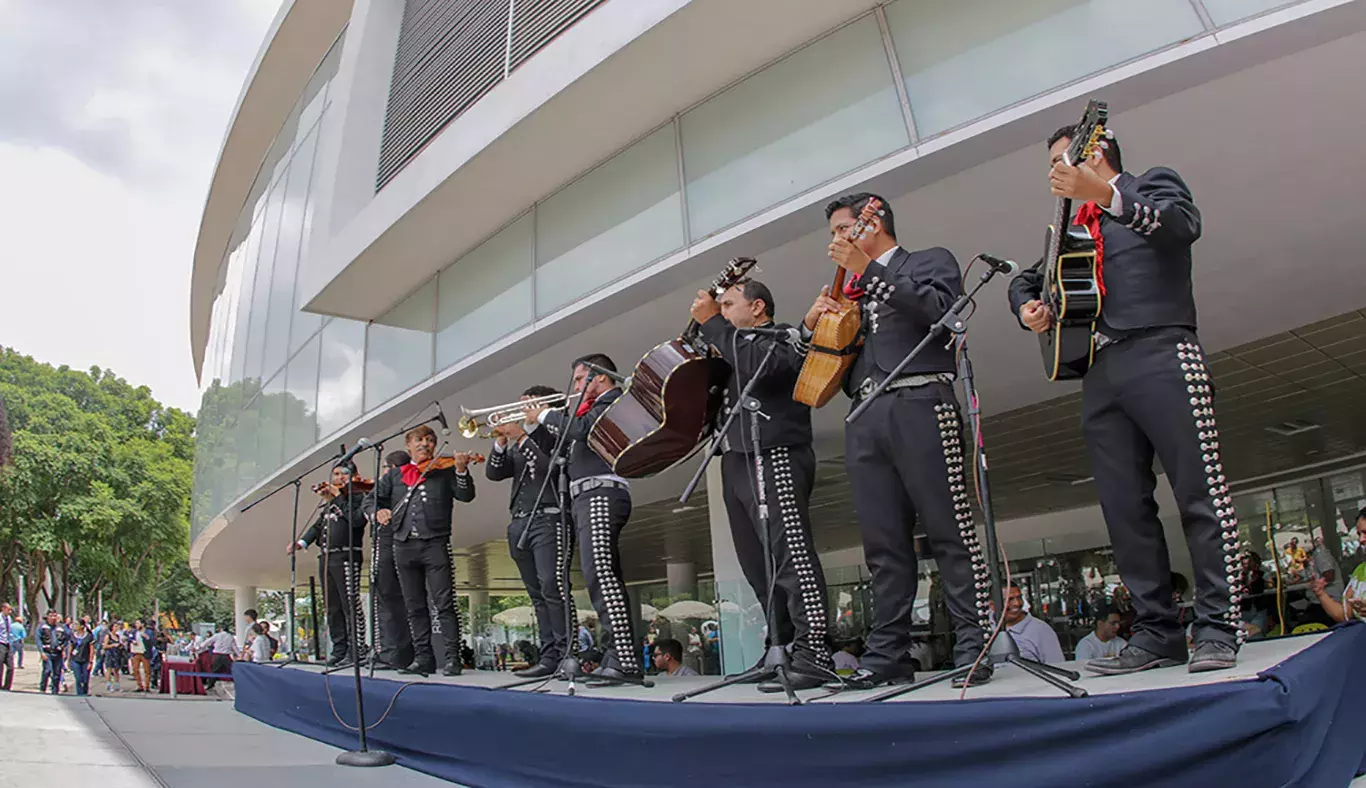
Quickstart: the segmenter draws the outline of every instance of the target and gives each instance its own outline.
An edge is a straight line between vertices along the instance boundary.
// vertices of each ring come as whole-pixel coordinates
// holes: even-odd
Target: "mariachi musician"
[[[411,664],[414,657],[411,633],[408,625],[404,600],[394,559],[393,529],[376,524],[374,528],[371,580],[377,615],[375,668],[379,670],[402,669]],[[395,471],[412,461],[407,451],[399,450],[386,455],[384,474]]]
[[[376,521],[393,530],[395,562],[412,637],[414,660],[403,672],[425,676],[436,671],[436,659],[431,640],[431,609],[436,611],[445,648],[444,676],[458,675],[462,672],[460,624],[454,589],[454,561],[450,541],[454,503],[474,501],[475,486],[467,465],[473,460],[467,452],[457,452],[451,457],[436,457],[437,437],[431,428],[423,424],[405,433],[405,447],[412,461],[385,475],[378,483],[376,494]]]
[[[559,471],[550,468],[550,455],[554,447],[554,437],[546,430],[536,430],[530,435],[522,424],[506,423],[492,428],[495,439],[486,467],[486,477],[492,481],[512,480],[509,507],[511,518],[508,535],[510,554],[518,568],[536,617],[540,640],[540,656],[537,664],[516,673],[520,677],[535,678],[553,675],[567,651],[568,631],[558,568],[564,548],[559,531],[560,510],[556,480],[548,477]],[[554,397],[560,393],[546,386],[532,386],[523,393],[522,400]]]
[[[313,487],[323,500],[319,515],[287,552],[304,549],[315,543],[320,545],[319,571],[323,581],[331,651],[327,666],[335,667],[353,661],[363,644],[365,626],[361,606],[359,584],[363,558],[363,547],[370,503],[367,492],[374,484],[360,479],[353,464],[346,462],[332,467],[330,481]]]
[[[974,663],[981,651],[988,612],[987,569],[976,533],[965,484],[962,430],[954,387],[955,356],[943,343],[931,343],[845,433],[845,460],[871,578],[875,616],[861,668],[842,685],[859,690],[913,679],[910,651],[914,603],[919,581],[912,529],[918,516],[936,561],[955,634],[954,661],[957,666]],[[845,295],[858,301],[866,317],[864,339],[844,388],[856,405],[918,344],[963,291],[957,259],[944,247],[912,251],[899,247],[892,208],[879,196],[861,192],[832,201],[824,210],[832,237],[828,256],[856,277],[845,288]],[[806,316],[803,335],[808,338],[822,313],[841,309],[826,288]],[[874,198],[884,205],[882,211],[856,241],[848,239],[866,205]],[[991,668],[984,663],[970,676],[973,686],[990,681]]]
[[[1123,170],[1121,148],[1113,138],[1095,157],[1070,166],[1063,157],[1076,131],[1070,125],[1057,130],[1047,141],[1051,158],[1050,189],[1055,196],[1085,200],[1074,221],[1088,227],[1099,248],[1103,310],[1095,330],[1094,362],[1083,378],[1082,427],[1089,450],[1095,482],[1122,579],[1132,594],[1136,617],[1128,646],[1115,658],[1088,662],[1089,671],[1113,675],[1187,663],[1190,673],[1234,667],[1241,636],[1237,561],[1238,525],[1222,462],[1213,406],[1213,387],[1196,331],[1197,318],[1192,285],[1192,245],[1201,236],[1201,216],[1185,183],[1174,170],[1158,166],[1137,177]],[[1159,458],[1173,489],[1195,571],[1196,611],[1191,655],[1173,600],[1168,550],[1154,495],[1153,457]],[[1053,315],[1040,300],[1042,277],[1036,270],[1018,275],[1010,287],[1011,308],[1024,326],[1040,333],[1052,328]]]
[[[727,389],[727,398],[738,397],[771,348],[774,353],[750,393],[761,403],[761,415],[744,412],[734,420],[723,439],[722,472],[723,492],[737,557],[744,576],[763,606],[768,606],[768,557],[761,538],[750,419],[759,419],[759,448],[763,461],[770,551],[775,568],[771,611],[765,610],[776,631],[768,633],[769,644],[791,645],[792,665],[789,675],[794,689],[813,689],[832,677],[834,668],[825,634],[828,622],[826,588],[822,567],[812,542],[808,505],[816,472],[809,407],[793,400],[791,393],[803,363],[796,330],[780,335],[756,333],[745,329],[764,328],[785,332],[792,327],[774,322],[774,299],[767,285],[751,279],[743,279],[722,294],[719,302],[706,290],[699,291],[690,311],[704,339],[731,364],[734,373]],[[764,692],[783,692],[782,685],[772,681],[758,686]]]
[[[558,441],[561,431],[570,443],[568,454],[571,506],[580,552],[580,562],[592,604],[603,627],[601,642],[604,652],[598,672],[607,678],[638,680],[644,676],[634,634],[634,621],[621,569],[619,545],[620,534],[629,519],[632,505],[628,481],[617,474],[587,443],[588,434],[599,418],[622,393],[613,376],[605,373],[617,371],[614,363],[606,354],[594,353],[574,361],[573,391],[582,395],[573,416],[561,409],[528,408],[524,416],[530,432],[543,424]],[[559,569],[567,574],[568,560],[563,560]]]

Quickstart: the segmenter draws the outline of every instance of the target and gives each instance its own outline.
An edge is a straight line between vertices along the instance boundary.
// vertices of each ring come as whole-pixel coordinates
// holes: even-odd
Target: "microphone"
[[[997,272],[1009,276],[1013,276],[1018,273],[1020,267],[1016,262],[987,254],[980,254],[978,257]]]
[[[354,446],[349,450],[337,461],[336,465],[340,465],[348,462],[365,449],[371,446],[370,440],[366,438],[360,438]]]
[[[450,430],[448,422],[443,410],[438,402],[433,402],[437,407],[438,411],[436,418],[441,425],[443,436],[449,436],[451,431]]]
[[[607,376],[619,383],[623,383],[627,381],[627,377],[617,372],[597,365],[590,362],[581,361],[577,364],[586,367],[596,374]]]
[[[801,336],[799,330],[793,327],[784,328],[764,327],[751,327],[744,329],[740,329],[741,332],[747,332],[764,336],[770,336],[780,339],[784,339],[794,343],[800,342]]]

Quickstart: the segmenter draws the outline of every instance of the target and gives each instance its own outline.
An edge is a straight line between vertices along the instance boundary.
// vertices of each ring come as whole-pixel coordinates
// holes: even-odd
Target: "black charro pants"
[[[539,513],[534,517],[515,518],[509,525],[508,536],[510,554],[517,566],[536,616],[541,648],[540,662],[556,664],[566,655],[568,632],[558,569],[561,560],[560,547],[562,541],[557,533],[560,526],[558,513]],[[517,544],[528,527],[530,531],[525,549],[518,549]]]
[[[394,543],[394,557],[405,606],[416,661],[428,665],[436,663],[432,642],[431,611],[435,609],[445,649],[445,659],[460,664],[462,639],[454,590],[454,562],[448,535],[428,539],[412,538]]]
[[[634,633],[634,620],[620,564],[619,543],[620,534],[629,519],[632,506],[629,491],[617,488],[601,488],[580,493],[572,502],[572,511],[580,553],[580,562],[592,604],[602,626],[601,644],[604,654],[601,665],[631,673],[641,673],[640,653]]]
[[[324,583],[326,612],[332,655],[342,655],[354,658],[353,648],[363,645],[365,628],[364,617],[360,595],[360,574],[362,570],[362,552],[359,547],[353,550],[341,550],[321,554],[319,569],[325,579]]]
[[[373,543],[372,568],[372,592],[375,596],[377,623],[378,652],[381,660],[396,667],[406,667],[412,662],[414,655],[411,633],[408,624],[404,599],[398,576],[394,558],[394,542],[392,531],[387,527],[377,527]]]
[[[1083,425],[1098,493],[1121,577],[1132,596],[1136,614],[1130,643],[1165,657],[1185,660],[1188,645],[1172,597],[1169,554],[1155,499],[1154,456],[1161,462],[1174,493],[1194,568],[1195,604],[1194,641],[1216,640],[1236,647],[1240,641],[1237,577],[1237,521],[1222,463],[1213,407],[1213,387],[1197,337],[1189,329],[1169,328],[1148,332],[1102,349],[1083,381]]]
[[[809,516],[809,499],[814,486],[816,461],[811,445],[764,449],[762,459],[768,515],[768,535],[774,563],[773,611],[765,609],[773,629],[769,643],[793,646],[794,658],[822,668],[833,669],[827,640],[828,608],[826,586],[821,564],[813,548]],[[727,510],[738,562],[745,577],[762,605],[768,606],[768,555],[763,548],[757,498],[756,470],[752,453],[726,452],[722,458],[723,497]]]
[[[956,637],[954,660],[956,665],[972,664],[983,646],[983,629],[990,613],[988,571],[973,520],[964,473],[966,456],[957,402],[951,385],[937,383],[919,387],[896,390],[879,397],[859,419],[846,428],[846,465],[861,532],[874,599],[874,621],[862,665],[886,675],[903,675],[912,671],[909,652],[914,605],[919,577],[912,531],[918,515],[937,566]]]

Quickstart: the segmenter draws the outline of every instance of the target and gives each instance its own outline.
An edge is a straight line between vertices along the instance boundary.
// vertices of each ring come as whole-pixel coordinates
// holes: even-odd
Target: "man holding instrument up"
[[[521,424],[509,423],[492,428],[495,440],[486,468],[486,477],[492,481],[513,480],[509,508],[512,519],[508,529],[510,554],[517,566],[536,616],[541,648],[539,663],[515,674],[521,677],[536,678],[553,675],[566,653],[568,638],[566,615],[557,568],[561,559],[561,546],[558,541],[560,507],[556,479],[545,480],[553,472],[549,463],[554,441],[548,430],[536,430],[533,437]],[[545,386],[532,386],[523,393],[522,400],[559,395],[557,391]],[[524,533],[527,537],[525,547],[518,547]]]
[[[375,666],[377,670],[402,669],[412,663],[414,656],[411,633],[407,621],[405,604],[394,559],[394,538],[392,528],[377,525],[373,541],[372,574],[377,616],[377,661]],[[412,462],[407,451],[400,450],[386,454],[384,474],[394,471]]]
[[[319,572],[324,581],[325,600],[331,649],[327,665],[333,667],[351,663],[358,655],[363,645],[365,628],[359,590],[365,532],[368,522],[369,499],[367,495],[351,482],[358,477],[355,466],[347,462],[333,466],[330,483],[316,488],[325,502],[319,516],[286,552],[290,553],[317,543],[321,547]]]
[[[461,631],[454,590],[454,562],[450,542],[454,502],[473,502],[476,489],[467,468],[471,456],[462,451],[449,458],[436,458],[437,436],[431,428],[423,424],[405,434],[405,446],[412,461],[380,479],[376,491],[376,522],[393,529],[395,562],[407,612],[415,656],[405,673],[427,675],[436,671],[436,660],[431,640],[431,608],[436,609],[446,652],[443,674],[449,676],[461,674]]]
[[[769,605],[768,560],[761,537],[750,419],[758,419],[768,510],[768,540],[775,569],[771,611],[765,610],[776,631],[768,632],[769,644],[792,645],[791,681],[795,690],[817,688],[834,673],[826,635],[828,619],[825,578],[810,535],[809,502],[815,479],[816,462],[812,444],[810,408],[793,400],[791,394],[804,360],[792,337],[760,334],[745,330],[757,327],[784,330],[790,327],[774,323],[774,300],[769,288],[760,282],[744,278],[722,294],[719,304],[707,290],[699,291],[690,311],[704,338],[732,365],[733,373],[725,395],[732,403],[753,377],[771,347],[775,350],[751,392],[761,404],[761,415],[745,412],[733,421],[723,441],[721,464],[723,491],[737,557],[744,576],[763,606]],[[781,692],[780,683],[760,684],[760,691]]]
[[[582,395],[573,415],[562,409],[528,408],[525,414],[529,432],[533,433],[543,424],[556,440],[563,431],[569,444],[567,457],[573,518],[580,548],[580,562],[593,606],[603,627],[601,642],[604,652],[598,672],[612,678],[642,679],[643,673],[637,641],[634,636],[634,622],[620,564],[619,537],[631,514],[632,503],[627,480],[615,474],[610,466],[587,443],[588,434],[601,415],[622,393],[615,380],[603,371],[616,372],[616,366],[608,356],[597,352],[574,361],[573,391]]]
[[[1137,178],[1124,171],[1118,142],[1111,140],[1102,154],[1073,166],[1063,160],[1076,128],[1061,128],[1048,139],[1051,160],[1050,185],[1053,195],[1087,201],[1074,219],[1100,241],[1102,314],[1095,328],[1095,359],[1083,379],[1082,428],[1088,446],[1095,482],[1123,582],[1132,593],[1136,616],[1128,646],[1116,658],[1090,661],[1088,670],[1113,675],[1187,663],[1189,650],[1173,599],[1169,557],[1155,497],[1154,456],[1162,462],[1177,502],[1195,572],[1196,611],[1189,671],[1198,672],[1234,667],[1241,637],[1237,558],[1237,519],[1221,462],[1213,406],[1213,387],[1196,331],[1191,246],[1201,235],[1201,216],[1184,181],[1173,170],[1157,166]],[[1023,325],[1039,334],[1050,329],[1054,316],[1040,300],[1042,274],[1035,270],[1022,273],[1010,285],[1010,303]]]
[[[938,567],[955,634],[954,665],[972,664],[979,656],[990,608],[987,569],[976,533],[964,475],[965,449],[954,386],[955,353],[939,341],[930,343],[858,420],[847,426],[845,461],[873,588],[875,619],[861,667],[843,686],[859,690],[913,679],[910,652],[914,602],[919,581],[912,527],[919,517]],[[892,209],[880,196],[864,193],[839,198],[825,208],[831,234],[829,257],[856,277],[845,287],[845,295],[860,302],[865,317],[863,342],[844,388],[857,405],[918,344],[963,291],[961,273],[953,254],[941,247],[911,252],[898,246]],[[826,287],[805,318],[803,336],[809,339],[821,313],[840,310]],[[872,198],[885,206],[860,238],[850,239],[860,213]],[[984,663],[972,675],[972,685],[989,681],[992,669]]]

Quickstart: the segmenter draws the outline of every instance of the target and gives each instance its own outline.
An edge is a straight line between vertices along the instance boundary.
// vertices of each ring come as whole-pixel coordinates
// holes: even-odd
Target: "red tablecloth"
[[[160,677],[159,690],[161,694],[170,694],[170,670],[174,668],[178,671],[207,673],[211,671],[212,654],[206,652],[194,660],[182,657],[163,657]],[[201,677],[177,675],[177,693],[184,694],[203,695],[207,694]]]

